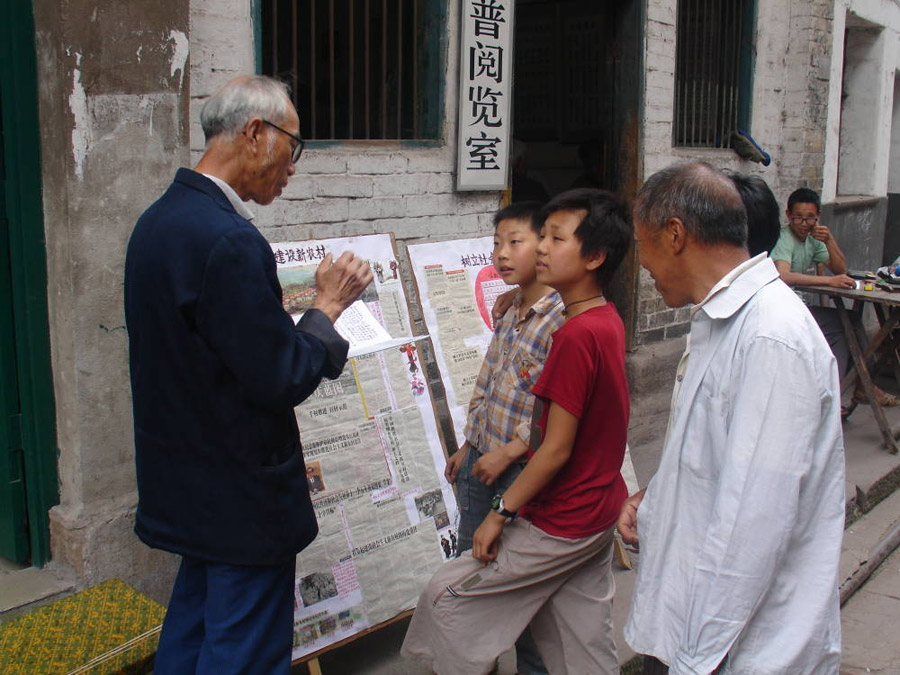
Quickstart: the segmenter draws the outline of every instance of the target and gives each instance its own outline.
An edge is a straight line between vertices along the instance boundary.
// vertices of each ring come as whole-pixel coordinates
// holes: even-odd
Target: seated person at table
[[[814,286],[826,286],[849,289],[855,288],[856,282],[846,274],[847,270],[846,259],[830,229],[819,222],[820,200],[817,193],[807,188],[799,188],[789,196],[786,213],[789,225],[782,228],[778,241],[771,255],[783,281],[793,287]],[[849,347],[837,310],[832,307],[809,306],[810,311],[823,333],[836,358],[840,376],[846,373],[849,361]],[[875,392],[878,402],[882,405],[893,406],[900,405],[900,400],[876,387]],[[862,351],[868,342],[861,324],[856,316],[850,315]],[[866,402],[866,397],[858,378],[853,398],[855,402]],[[823,275],[825,266],[831,271],[833,276]]]

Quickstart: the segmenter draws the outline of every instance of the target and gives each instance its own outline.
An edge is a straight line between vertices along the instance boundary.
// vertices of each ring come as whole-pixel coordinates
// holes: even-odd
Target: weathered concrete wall
[[[831,202],[838,194],[863,194],[880,197],[886,195],[890,171],[891,127],[893,114],[895,77],[900,65],[900,7],[892,0],[834,0],[834,48],[830,62],[830,82],[824,174],[822,193],[823,202]],[[844,46],[845,34],[848,38],[847,50],[855,52],[848,58]],[[847,123],[841,122],[846,113]]]
[[[124,250],[135,219],[164,189],[177,165],[187,162],[188,2],[184,0],[131,3],[107,3],[96,0],[34,0],[39,70],[45,222],[47,242],[49,307],[59,451],[60,504],[51,511],[51,542],[54,560],[71,565],[83,585],[114,576],[128,580],[157,598],[164,598],[170,586],[171,557],[149,551],[131,532],[136,497],[131,415],[122,296]]]
[[[881,264],[886,265],[890,264],[900,256],[900,193],[888,193],[888,203],[885,221],[885,229],[884,248],[882,255]]]
[[[891,124],[889,165],[888,172],[888,185],[887,190],[888,194],[900,194],[900,75],[893,73],[893,91]]]
[[[863,270],[870,270],[882,265],[885,234],[885,226],[888,202],[887,197],[871,198],[859,198],[845,197],[823,206],[822,215],[823,222],[828,223],[841,246],[850,269]]]
[[[701,149],[672,147],[676,50],[676,0],[649,0],[647,9],[645,103],[642,147],[645,177],[677,161],[702,160],[718,167],[760,175],[769,184],[780,204],[784,204],[789,193],[801,184],[821,190],[824,156],[832,30],[832,0],[759,0],[756,36],[756,50],[751,117],[751,134],[772,157],[771,165],[766,167],[741,159],[730,149]],[[647,273],[642,269],[639,280],[639,341],[646,343],[683,335],[688,330],[686,309],[674,310],[666,308]]]
[[[874,195],[885,190],[883,183],[886,173],[887,153],[880,151],[889,136],[889,118],[882,119],[882,100],[886,95],[886,79],[881,77],[887,39],[883,29],[869,25],[860,25],[858,19],[853,25],[849,25],[846,33],[843,76],[842,80],[839,165],[837,188],[837,195]]]

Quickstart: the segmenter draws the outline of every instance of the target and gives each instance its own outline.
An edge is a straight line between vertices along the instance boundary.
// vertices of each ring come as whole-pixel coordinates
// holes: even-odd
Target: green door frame
[[[4,137],[4,160],[7,168],[6,197],[15,325],[16,364],[18,372],[21,417],[20,426],[23,453],[31,564],[41,566],[50,559],[49,509],[58,502],[57,451],[48,318],[46,253],[41,190],[40,139],[34,21],[31,0],[4,0],[0,5],[0,80]]]

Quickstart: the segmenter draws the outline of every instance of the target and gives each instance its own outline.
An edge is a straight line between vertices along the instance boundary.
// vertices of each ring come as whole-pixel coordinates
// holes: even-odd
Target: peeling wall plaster
[[[83,179],[84,161],[92,141],[92,135],[87,102],[87,97],[81,78],[82,54],[76,52],[75,56],[76,62],[73,71],[73,79],[72,92],[69,97],[69,104],[74,120],[72,132],[72,145],[75,168],[75,176],[79,179]]]
[[[189,42],[187,36],[181,31],[171,30],[167,39],[174,44],[174,48],[171,61],[171,76],[174,77],[177,71],[179,73],[178,87],[181,88],[185,72],[185,67],[189,54]]]

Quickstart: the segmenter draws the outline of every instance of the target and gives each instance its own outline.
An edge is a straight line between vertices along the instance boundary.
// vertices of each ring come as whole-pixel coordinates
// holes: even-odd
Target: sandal
[[[876,400],[881,407],[893,407],[900,406],[900,398],[888,392],[881,391],[880,394]],[[856,391],[853,396],[853,403],[868,403],[868,400],[864,392],[860,391]]]
[[[849,417],[857,407],[858,403],[854,398],[850,403],[846,405],[842,405],[840,411],[840,417],[842,422],[848,419]]]

